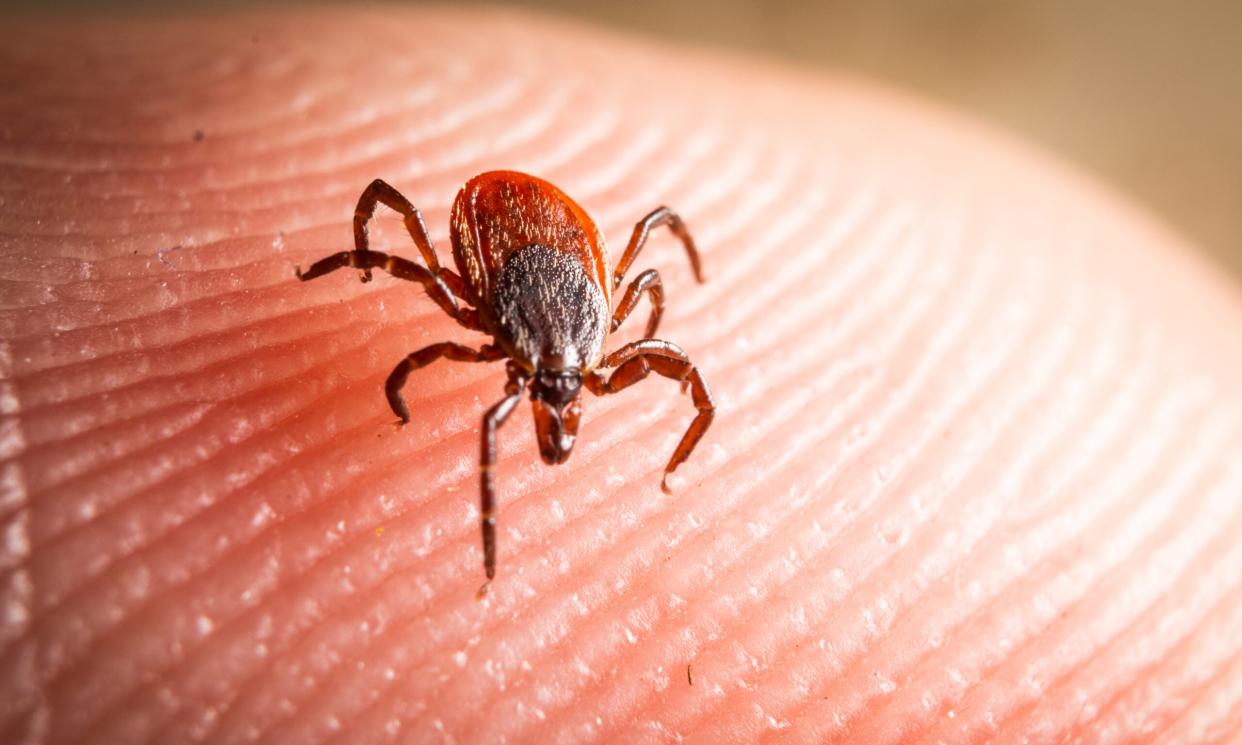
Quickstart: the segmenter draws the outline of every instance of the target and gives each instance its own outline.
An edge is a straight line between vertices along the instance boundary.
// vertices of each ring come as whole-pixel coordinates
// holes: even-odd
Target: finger
[[[1238,545],[1240,314],[1235,296],[1162,231],[1073,175],[954,117],[844,79],[812,80],[747,62],[651,47],[572,26],[507,16],[392,10],[241,15],[212,20],[10,26],[3,46],[15,72],[5,108],[4,502],[6,506],[3,739],[54,742],[321,742],[674,739],[905,740],[1207,738],[1236,730],[1242,686]],[[658,267],[668,292],[661,334],[684,348],[711,385],[720,411],[703,441],[661,494],[659,474],[694,412],[670,381],[587,402],[575,456],[557,469],[541,465],[524,409],[500,431],[498,575],[482,603],[476,468],[480,416],[504,391],[500,366],[444,363],[410,376],[411,425],[393,433],[382,394],[385,377],[409,351],[444,340],[476,345],[413,285],[380,275],[368,286],[335,274],[299,284],[292,269],[349,247],[353,203],[367,182],[383,177],[419,207],[448,265],[448,207],[459,184],[476,172],[506,166],[546,176],[580,201],[619,248],[638,217],[665,202],[685,217],[711,279],[697,286],[673,237],[656,233],[635,268]],[[417,257],[398,218],[381,217],[371,235],[376,249]]]

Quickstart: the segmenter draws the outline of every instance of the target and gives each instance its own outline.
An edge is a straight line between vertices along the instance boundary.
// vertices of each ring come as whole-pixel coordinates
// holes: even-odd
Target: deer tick
[[[664,292],[658,271],[649,268],[632,280],[614,309],[611,300],[652,229],[667,225],[684,245],[697,281],[703,281],[700,259],[694,242],[678,214],[662,206],[638,221],[620,261],[609,276],[606,246],[597,226],[579,205],[550,182],[515,171],[492,171],[471,178],[458,193],[452,206],[450,231],[453,258],[459,273],[441,266],[419,211],[393,187],[378,178],[362,192],[353,218],[354,249],[333,254],[296,273],[304,281],[344,267],[359,269],[364,283],[372,278],[372,269],[381,268],[399,278],[420,283],[439,306],[463,327],[490,335],[493,341],[476,349],[453,342],[436,343],[409,354],[391,373],[385,386],[388,403],[404,425],[411,417],[400,392],[410,373],[439,359],[475,362],[508,360],[505,395],[483,415],[480,464],[482,537],[486,577],[491,581],[495,572],[495,494],[492,472],[496,459],[496,434],[528,388],[541,458],[550,465],[565,463],[575,443],[581,414],[581,388],[599,396],[620,391],[655,373],[688,386],[697,413],[666,465],[662,487],[667,492],[667,476],[686,460],[713,420],[715,406],[707,383],[679,346],[654,338],[663,310]],[[379,202],[398,212],[426,265],[369,249],[367,227]],[[608,333],[618,330],[646,292],[652,307],[643,338],[605,354]]]

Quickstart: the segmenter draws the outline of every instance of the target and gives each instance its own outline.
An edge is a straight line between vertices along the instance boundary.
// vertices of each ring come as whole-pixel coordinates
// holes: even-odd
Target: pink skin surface
[[[254,14],[174,20],[7,23],[2,35],[0,444],[3,551],[0,741],[7,743],[756,742],[1234,742],[1242,728],[1242,309],[1233,290],[1160,227],[1073,172],[965,119],[848,78],[808,76],[749,60],[680,50],[509,13],[384,10]],[[669,302],[660,335],[685,347],[714,389],[720,413],[696,452],[660,492],[660,471],[694,411],[674,383],[654,378],[618,396],[587,400],[577,451],[556,469],[540,463],[525,402],[500,432],[498,577],[482,601],[476,470],[481,413],[502,395],[503,366],[444,362],[413,374],[405,390],[414,421],[398,431],[383,398],[382,381],[405,353],[440,340],[487,341],[456,326],[415,286],[380,273],[366,286],[347,270],[299,284],[293,268],[350,246],[353,203],[371,178],[384,177],[419,206],[446,262],[449,204],[467,177],[497,167],[524,170],[554,181],[597,218],[616,259],[635,220],[662,202],[681,211],[703,251],[708,283],[696,286],[678,243],[660,230],[634,268],[661,270]],[[417,258],[397,219],[383,210],[373,247]],[[609,345],[635,338],[647,317],[644,304]]]

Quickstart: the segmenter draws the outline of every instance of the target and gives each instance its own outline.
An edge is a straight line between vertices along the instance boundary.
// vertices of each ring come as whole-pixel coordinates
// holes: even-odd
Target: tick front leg
[[[370,254],[368,226],[378,204],[382,203],[402,215],[405,227],[424,260],[430,272],[457,297],[465,298],[465,283],[456,273],[440,266],[435,250],[421,215],[415,206],[393,187],[380,179],[375,179],[362,193],[357,204],[353,221],[354,253],[360,255],[342,264],[338,259],[317,274],[314,266],[304,274],[297,272],[300,278],[307,279],[343,266],[351,266],[361,270],[361,281],[366,282],[372,280],[372,269],[385,265],[362,259],[363,255]],[[337,254],[317,263],[315,267],[337,258]],[[396,259],[407,264],[413,264],[403,259]]]
[[[396,189],[381,179],[374,179],[362,193],[357,204],[353,224],[355,251],[367,251],[369,247],[368,225],[378,204],[382,203],[402,215],[404,225],[427,265],[434,273],[438,273],[440,268],[434,248],[420,213],[414,205]]]
[[[474,362],[494,361],[505,357],[504,351],[490,345],[484,345],[479,351],[460,344],[449,342],[444,342],[430,345],[410,354],[396,366],[386,381],[385,390],[390,407],[404,425],[410,421],[408,408],[401,394],[402,389],[412,371],[426,366],[439,359],[444,358],[457,361]]]
[[[369,273],[372,268],[381,268],[398,278],[422,284],[428,295],[449,315],[465,327],[472,330],[482,330],[476,311],[470,308],[459,308],[455,292],[446,281],[446,269],[437,275],[425,267],[403,258],[367,250],[338,252],[316,262],[305,271],[295,267],[295,274],[302,281],[313,279],[343,267],[350,267],[362,269]]]
[[[489,583],[495,576],[495,494],[492,473],[496,460],[496,434],[498,429],[510,415],[520,400],[527,379],[517,364],[509,363],[509,378],[505,388],[505,397],[489,409],[484,415],[481,442],[480,467],[481,494],[480,515],[485,573]]]
[[[591,391],[597,395],[616,393],[644,379],[652,372],[689,385],[694,405],[698,413],[681,439],[666,467],[660,487],[668,494],[667,476],[688,458],[714,419],[715,405],[709,387],[698,370],[679,347],[669,342],[646,338],[628,345],[607,356],[601,366],[616,368],[606,380],[594,372],[583,381]]]
[[[402,216],[404,225],[431,272],[441,279],[459,297],[464,297],[465,285],[459,276],[450,270],[440,266],[434,247],[420,212],[406,197],[382,179],[374,179],[361,194],[356,207],[353,224],[355,251],[363,252],[369,250],[369,223],[378,204],[382,203]],[[364,271],[363,282],[371,278],[369,267]]]
[[[638,276],[628,287],[617,307],[612,319],[610,332],[616,332],[638,303],[643,292],[647,292],[651,301],[652,309],[644,334],[645,339],[655,335],[664,308],[664,297],[661,278],[656,270],[649,269]]]
[[[682,242],[688,255],[696,280],[701,283],[704,281],[700,258],[692,237],[679,216],[667,206],[661,206],[650,213],[636,224],[629,242],[614,271],[613,282],[613,290],[619,287],[626,273],[639,252],[644,246],[650,231],[665,224]]]

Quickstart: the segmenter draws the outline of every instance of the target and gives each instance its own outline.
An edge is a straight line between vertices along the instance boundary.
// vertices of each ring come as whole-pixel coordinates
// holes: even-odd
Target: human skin
[[[813,76],[747,59],[672,48],[506,11],[292,11],[125,21],[79,18],[5,23],[0,161],[3,579],[0,741],[44,743],[690,742],[1227,742],[1242,730],[1242,458],[1242,310],[1235,290],[1159,225],[1066,167],[962,117],[843,76]],[[451,322],[417,287],[380,273],[367,285],[348,269],[300,284],[293,269],[350,246],[353,204],[370,179],[385,178],[418,205],[446,264],[449,204],[467,177],[499,167],[529,171],[555,182],[594,215],[617,258],[635,220],[664,202],[683,214],[703,253],[707,283],[696,285],[678,243],[659,231],[633,269],[659,268],[669,301],[659,335],[683,346],[712,386],[719,410],[704,440],[661,493],[661,469],[694,412],[676,384],[654,378],[617,396],[587,400],[577,448],[562,467],[541,464],[525,402],[500,432],[498,576],[481,600],[477,462],[481,414],[503,394],[503,365],[442,362],[412,374],[404,392],[414,420],[398,430],[383,398],[382,381],[405,353],[437,341],[487,342]],[[418,254],[392,213],[380,213],[372,246],[410,258]],[[647,314],[642,304],[611,346],[637,337]]]

